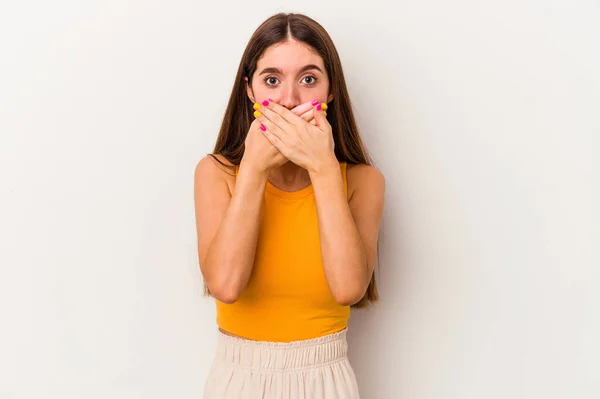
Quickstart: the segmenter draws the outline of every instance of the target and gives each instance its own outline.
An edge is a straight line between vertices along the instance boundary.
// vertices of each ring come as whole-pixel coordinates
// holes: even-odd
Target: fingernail
[[[261,116],[261,114],[257,109],[254,113],[254,116],[257,118]]]
[[[316,109],[319,110],[323,109],[322,108],[322,105],[320,104],[318,105],[317,105]]]
[[[257,110],[260,108],[260,104],[256,103],[253,105],[253,107],[256,111]]]
[[[315,106],[320,103],[317,101],[319,100],[315,100],[310,103],[314,106]]]
[[[262,105],[267,106],[269,105],[269,101],[265,100],[266,101],[263,101]]]
[[[323,110],[327,110],[328,108],[327,104],[326,103],[322,103],[321,105]]]
[[[262,124],[261,123],[260,128],[262,131],[266,131],[266,127]]]
[[[326,115],[327,117],[327,112],[325,111],[323,111],[325,117]]]

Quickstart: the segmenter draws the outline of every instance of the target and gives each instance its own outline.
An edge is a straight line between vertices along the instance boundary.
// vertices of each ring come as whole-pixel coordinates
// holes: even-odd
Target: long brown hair
[[[323,60],[330,83],[330,92],[334,99],[328,103],[327,118],[332,128],[335,155],[338,161],[350,164],[363,164],[374,165],[360,136],[355,120],[338,53],[328,33],[318,22],[302,14],[288,13],[278,13],[265,20],[252,35],[241,58],[236,77],[213,152],[212,157],[224,166],[213,154],[221,155],[234,165],[239,166],[245,150],[245,140],[253,118],[253,104],[247,95],[245,78],[248,78],[248,85],[252,85],[252,77],[257,67],[257,63],[268,47],[292,39],[306,44],[319,54]],[[367,290],[361,301],[351,306],[358,308],[364,307],[379,299],[374,272]]]

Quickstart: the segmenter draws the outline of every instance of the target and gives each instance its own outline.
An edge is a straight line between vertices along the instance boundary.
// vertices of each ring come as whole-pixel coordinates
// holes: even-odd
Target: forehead
[[[268,67],[275,67],[281,69],[284,73],[288,71],[292,72],[308,64],[314,64],[320,67],[324,70],[324,64],[322,58],[309,46],[303,43],[296,41],[287,41],[285,42],[276,44],[269,47],[264,53],[257,63],[257,70]]]

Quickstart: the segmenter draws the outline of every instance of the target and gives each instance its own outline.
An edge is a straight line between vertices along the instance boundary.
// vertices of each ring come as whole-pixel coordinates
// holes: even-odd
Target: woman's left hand
[[[337,163],[334,151],[334,144],[331,125],[327,122],[325,111],[327,105],[313,101],[313,111],[316,125],[311,124],[284,107],[271,101],[265,101],[260,104],[255,104],[255,115],[266,128],[263,132],[271,143],[290,161],[306,169],[310,172],[317,172],[328,166],[333,162]]]

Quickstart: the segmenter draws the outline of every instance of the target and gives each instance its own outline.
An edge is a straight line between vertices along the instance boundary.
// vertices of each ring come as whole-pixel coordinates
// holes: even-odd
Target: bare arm
[[[383,209],[385,182],[383,176],[376,168],[366,165],[356,165],[361,169],[354,174],[357,178],[355,190],[349,202],[346,198],[342,178],[338,164],[333,161],[329,167],[323,168],[322,172],[311,174],[311,180],[314,186],[324,271],[331,291],[337,302],[343,305],[351,305],[358,302],[364,296],[374,270],[378,235]]]
[[[194,195],[200,269],[211,294],[218,300],[225,303],[232,303],[236,301],[248,282],[253,266],[259,229],[260,213],[268,174],[258,172],[242,160],[234,189],[231,194],[223,173],[210,156],[206,156],[197,165],[194,178]]]

